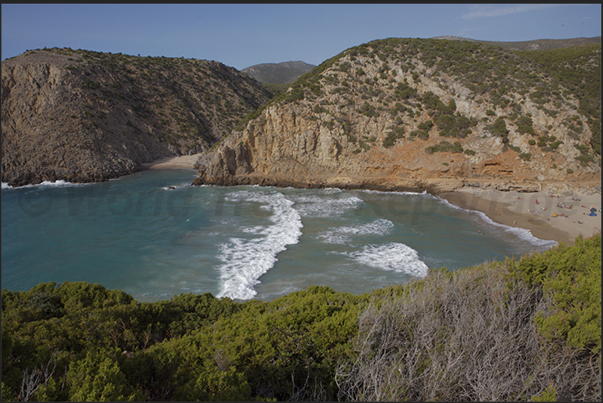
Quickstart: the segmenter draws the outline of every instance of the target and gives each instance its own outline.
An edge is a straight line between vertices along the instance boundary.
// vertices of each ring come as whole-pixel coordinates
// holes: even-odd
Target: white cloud
[[[472,6],[473,11],[469,12],[460,18],[467,20],[488,17],[497,17],[512,14],[544,9],[558,6],[554,4],[516,4],[514,5],[495,6],[487,5],[480,5]]]

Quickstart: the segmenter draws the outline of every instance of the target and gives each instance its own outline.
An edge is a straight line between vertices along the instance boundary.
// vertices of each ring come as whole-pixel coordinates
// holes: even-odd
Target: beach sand
[[[530,230],[533,236],[541,239],[552,240],[569,245],[573,244],[576,237],[580,235],[586,238],[601,231],[601,194],[588,195],[575,192],[566,192],[559,194],[552,194],[545,191],[532,193],[523,193],[511,191],[488,190],[464,187],[439,196],[458,206],[466,209],[481,211],[494,221],[498,223]],[[597,216],[588,216],[591,208],[595,208]]]
[[[151,163],[142,164],[143,169],[153,169],[151,170],[160,169],[195,169],[194,166],[198,159],[202,155],[200,152],[199,154],[187,155],[186,156],[168,157],[155,161]]]

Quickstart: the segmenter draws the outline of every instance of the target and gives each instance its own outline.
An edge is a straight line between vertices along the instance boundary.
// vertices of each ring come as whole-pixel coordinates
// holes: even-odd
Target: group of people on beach
[[[601,208],[596,209],[593,205],[589,208],[583,204],[579,206],[582,208],[589,209],[589,211],[583,213],[583,215],[588,216],[597,217],[597,211],[599,213],[601,212]],[[536,198],[535,203],[540,208],[532,209],[528,208],[527,212],[531,214],[536,214],[540,211],[546,211],[548,207],[540,207],[541,205],[546,203]],[[571,210],[575,207],[574,203],[570,203],[558,201],[555,206],[559,209]],[[551,215],[551,218],[568,218],[568,215],[560,212],[556,212]],[[575,197],[571,197],[571,202],[582,202],[582,198]],[[584,224],[585,221],[577,220],[572,222],[575,224]],[[560,195],[550,194],[548,196],[551,198],[560,198]],[[527,221],[531,222],[533,221],[530,216]],[[516,226],[516,222],[513,220],[513,226]],[[521,197],[517,197],[517,200],[521,200]],[[550,221],[550,217],[546,220]],[[594,230],[598,230],[596,226]]]

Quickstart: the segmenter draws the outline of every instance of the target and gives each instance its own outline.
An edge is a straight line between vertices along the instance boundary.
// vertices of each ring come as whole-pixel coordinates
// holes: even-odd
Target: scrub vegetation
[[[313,287],[267,302],[254,300],[239,302],[202,295],[185,294],[154,303],[138,302],[124,292],[82,282],[43,283],[25,292],[2,291],[2,401],[77,400],[240,400],[459,401],[601,401],[601,236],[577,239],[572,247],[561,245],[546,252],[515,260],[488,263],[451,272],[443,268],[431,271],[424,279],[359,295],[337,292],[328,287]]]
[[[385,148],[392,148],[400,139],[415,140],[427,140],[436,135],[469,141],[482,135],[502,137],[503,144],[508,144],[510,131],[535,138],[548,136],[546,129],[533,125],[532,112],[539,110],[552,117],[574,110],[576,120],[571,119],[564,124],[572,142],[586,143],[588,150],[578,161],[584,165],[600,162],[600,101],[601,97],[600,64],[600,44],[596,44],[538,51],[510,51],[498,46],[478,42],[438,39],[389,38],[374,41],[353,47],[327,60],[305,74],[283,91],[238,123],[237,130],[243,130],[249,122],[259,117],[268,106],[278,104],[321,105],[321,112],[301,117],[307,120],[315,121],[352,139],[361,137],[364,133],[360,132],[369,122],[384,121],[387,128],[406,126],[406,135],[387,130],[379,142]],[[486,107],[482,116],[468,114],[466,108],[458,111],[456,103],[459,99]],[[542,144],[540,151],[555,153],[562,140],[552,146]],[[429,82],[434,82],[441,92],[436,95],[435,88],[418,90]],[[592,136],[588,139],[583,138],[584,126],[589,126]],[[342,121],[354,122],[352,129],[343,127]],[[506,145],[504,151],[513,149]]]

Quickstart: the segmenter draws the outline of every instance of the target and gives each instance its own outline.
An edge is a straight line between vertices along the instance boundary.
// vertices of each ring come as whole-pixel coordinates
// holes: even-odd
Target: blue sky
[[[522,41],[540,39],[560,39],[601,36],[601,4],[449,4],[172,4],[2,4],[1,9],[1,60],[18,55],[29,49],[59,47],[146,56],[179,57],[214,60],[239,69],[262,63],[300,60],[316,65],[348,48],[377,39],[393,37],[428,38],[447,35],[490,41]]]

